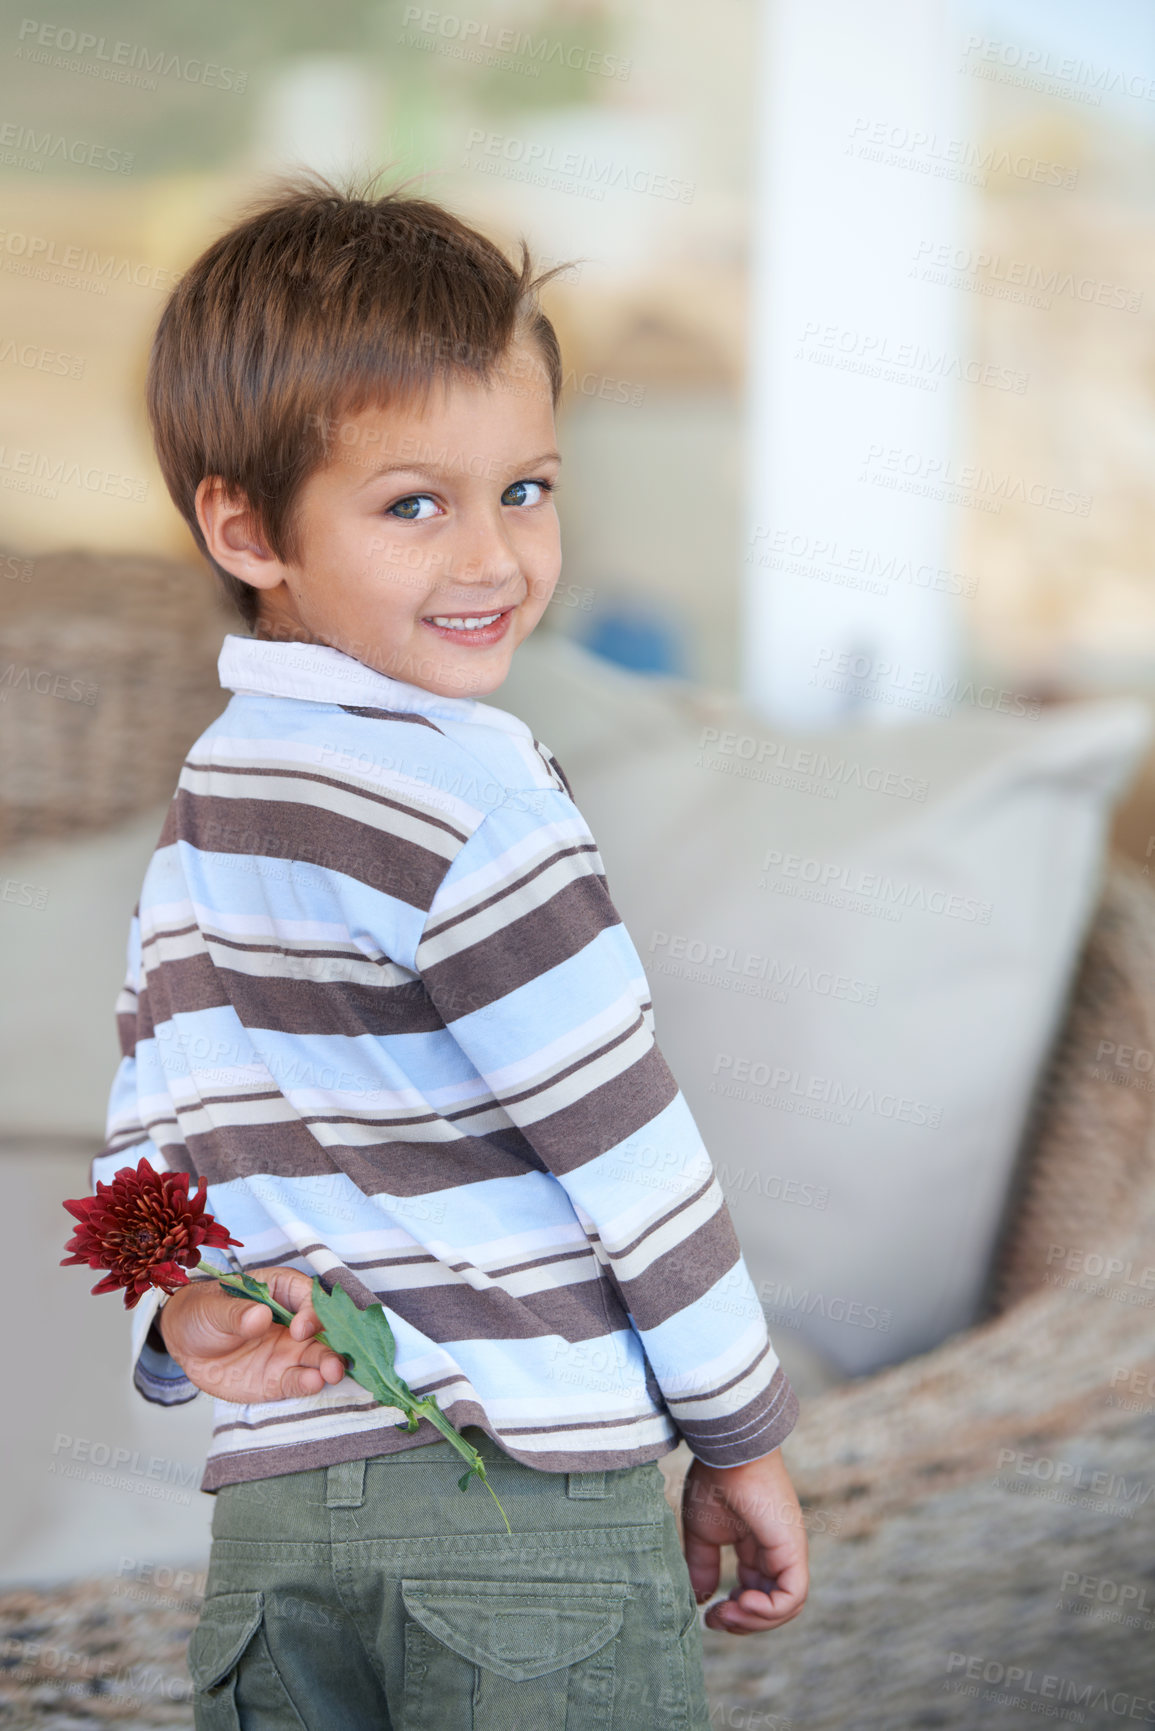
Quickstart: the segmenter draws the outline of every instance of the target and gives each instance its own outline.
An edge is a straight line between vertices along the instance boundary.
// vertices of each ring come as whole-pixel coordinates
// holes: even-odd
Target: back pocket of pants
[[[563,1731],[592,1731],[612,1723],[615,1646],[630,1588],[622,1581],[576,1583],[575,1582],[403,1580],[402,1593],[408,1616],[405,1627],[404,1731]]]
[[[263,1627],[265,1612],[264,1595],[260,1592],[233,1592],[207,1597],[189,1643],[187,1663],[194,1686],[193,1708],[196,1731],[240,1731],[243,1710],[246,1722],[256,1722],[271,1731],[304,1731],[303,1723],[271,1658]]]

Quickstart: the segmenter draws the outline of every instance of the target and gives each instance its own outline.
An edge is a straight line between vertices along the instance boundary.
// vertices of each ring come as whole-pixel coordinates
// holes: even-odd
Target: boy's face
[[[463,374],[433,388],[424,408],[369,409],[332,428],[333,461],[305,481],[297,503],[298,559],[290,565],[272,559],[262,576],[257,635],[316,641],[337,648],[380,672],[445,696],[482,697],[498,688],[507,675],[514,650],[536,626],[552,596],[561,567],[559,527],[551,490],[560,470],[552,402],[537,352],[516,346],[488,385]]]

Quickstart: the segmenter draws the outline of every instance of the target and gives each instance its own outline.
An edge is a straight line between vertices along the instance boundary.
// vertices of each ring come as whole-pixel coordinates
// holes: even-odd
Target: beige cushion
[[[788,1361],[792,1339],[850,1375],[926,1350],[974,1321],[1036,1077],[1058,1026],[1073,965],[1098,892],[1107,814],[1147,739],[1147,712],[1132,702],[1082,703],[1021,717],[981,711],[884,730],[847,729],[819,737],[788,737],[731,702],[676,682],[627,674],[558,637],[539,635],[520,648],[511,675],[490,701],[523,717],[556,754],[600,846],[611,893],[642,957],[653,990],[657,1037],[709,1146],[776,1340]]]

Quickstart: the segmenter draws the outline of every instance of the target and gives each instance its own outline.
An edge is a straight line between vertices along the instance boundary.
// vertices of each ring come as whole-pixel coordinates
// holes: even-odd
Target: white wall
[[[949,684],[958,652],[956,610],[937,572],[955,570],[952,527],[961,507],[935,495],[957,469],[961,385],[950,377],[971,360],[953,296],[917,280],[913,270],[920,246],[956,240],[967,222],[969,160],[980,147],[963,109],[958,1],[763,0],[752,272],[742,684],[745,697],[771,719],[796,726],[821,725],[858,710],[871,720],[909,719],[929,709],[923,698]],[[853,586],[865,564],[886,593]],[[904,576],[880,579],[890,560]]]

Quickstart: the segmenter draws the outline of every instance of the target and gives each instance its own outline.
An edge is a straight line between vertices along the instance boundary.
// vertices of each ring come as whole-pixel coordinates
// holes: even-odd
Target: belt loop
[[[567,1496],[572,1499],[601,1499],[606,1497],[605,1476],[604,1470],[584,1472],[570,1472],[567,1476]]]
[[[326,1507],[331,1508],[346,1508],[361,1507],[364,1501],[365,1459],[332,1464],[326,1470]]]

